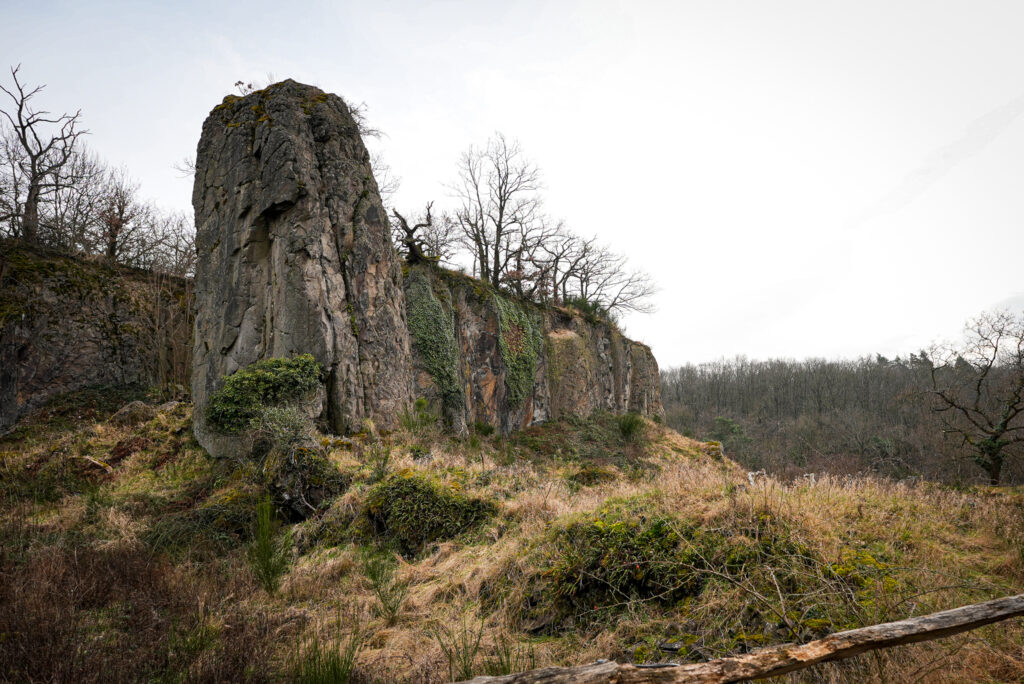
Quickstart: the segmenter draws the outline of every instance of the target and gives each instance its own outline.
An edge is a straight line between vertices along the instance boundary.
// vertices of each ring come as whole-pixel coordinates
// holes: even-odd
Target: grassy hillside
[[[409,415],[398,432],[379,436],[371,426],[351,440],[325,436],[276,460],[212,461],[191,438],[191,407],[188,403],[151,404],[111,420],[112,413],[136,395],[105,389],[66,396],[32,415],[0,444],[0,679],[11,681],[342,681],[431,681],[602,659],[696,661],[1018,592],[1024,578],[1024,493],[1019,489],[965,489],[827,477],[792,485],[748,476],[713,443],[695,442],[652,422],[604,415],[553,422],[504,439],[481,430],[460,441],[440,434],[426,412]],[[942,641],[875,654],[793,675],[793,681],[1016,681],[1024,676],[1024,627],[1013,621]]]

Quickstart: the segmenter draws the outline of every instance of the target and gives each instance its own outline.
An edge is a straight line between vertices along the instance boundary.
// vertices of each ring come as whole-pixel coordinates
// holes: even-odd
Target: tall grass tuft
[[[376,440],[370,443],[365,453],[371,467],[370,482],[378,482],[386,478],[390,473],[391,468],[392,448],[379,440]]]
[[[335,621],[335,639],[324,642],[317,635],[305,646],[298,645],[288,659],[289,681],[298,684],[347,684],[352,678],[358,654],[363,644],[365,637],[359,612],[355,609],[344,611],[339,607]]]
[[[393,559],[383,554],[366,554],[363,559],[363,571],[371,583],[373,591],[378,603],[378,611],[388,625],[393,625],[408,594],[408,584],[397,580],[395,576],[395,564]]]
[[[536,668],[536,656],[532,645],[524,645],[517,643],[512,635],[506,632],[499,635],[495,643],[492,654],[485,660],[484,669],[487,675],[495,676],[509,675],[534,669]]]
[[[257,506],[256,522],[253,541],[249,547],[247,558],[255,576],[267,593],[273,595],[278,590],[282,576],[287,570],[290,561],[291,541],[291,532],[287,531],[281,536],[276,535],[279,524],[274,515],[270,499],[267,495]]]
[[[462,681],[472,679],[475,674],[477,657],[479,653],[484,626],[483,620],[476,621],[472,624],[467,614],[463,614],[460,623],[454,626],[450,626],[440,622],[435,623],[429,630],[430,635],[437,641],[449,665],[449,681]]]

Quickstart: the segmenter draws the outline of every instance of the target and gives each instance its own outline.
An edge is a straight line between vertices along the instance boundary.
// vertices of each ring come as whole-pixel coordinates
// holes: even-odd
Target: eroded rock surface
[[[486,423],[505,433],[568,415],[586,416],[600,410],[618,413],[633,411],[651,417],[663,415],[658,365],[649,348],[626,338],[612,326],[563,309],[542,307],[504,297],[477,280],[425,266],[411,267],[405,281],[415,372],[415,394],[428,398],[441,409],[449,425],[459,432],[475,422]]]
[[[197,155],[193,204],[196,216],[198,261],[195,285],[197,312],[194,342],[192,383],[196,437],[214,456],[232,452],[237,440],[218,434],[206,424],[204,409],[210,395],[231,372],[263,358],[310,353],[325,367],[322,420],[333,433],[352,432],[366,416],[385,426],[395,420],[410,399],[409,346],[401,271],[390,241],[388,222],[355,119],[340,97],[289,80],[242,97],[228,96],[205,120]]]
[[[12,427],[21,416],[59,394],[97,386],[155,386],[173,393],[188,382],[192,322],[190,311],[190,284],[184,279],[100,262],[11,241],[0,241],[0,435]]]

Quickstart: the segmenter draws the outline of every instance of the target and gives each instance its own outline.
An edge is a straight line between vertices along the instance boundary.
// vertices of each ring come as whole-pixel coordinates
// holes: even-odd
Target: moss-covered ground
[[[448,662],[453,637],[480,644],[467,661],[476,674],[611,658],[639,662],[696,661],[1019,592],[1024,579],[1024,492],[1011,488],[952,489],[925,483],[910,485],[868,478],[819,477],[814,481],[754,480],[717,450],[651,423],[627,439],[614,415],[564,419],[505,438],[477,431],[460,440],[422,423],[386,435],[369,431],[346,440],[322,434],[319,445],[344,485],[303,521],[274,528],[290,560],[274,596],[261,589],[248,560],[257,504],[267,493],[261,479],[237,464],[211,460],[191,437],[191,405],[153,402],[156,414],[131,425],[115,425],[108,418],[123,403],[143,395],[108,390],[65,397],[32,415],[0,445],[0,681],[295,681],[329,660],[354,652],[353,681],[444,681],[464,664]],[[1024,674],[1024,626],[1009,622],[952,638],[864,656],[792,675],[793,681],[1019,681]]]

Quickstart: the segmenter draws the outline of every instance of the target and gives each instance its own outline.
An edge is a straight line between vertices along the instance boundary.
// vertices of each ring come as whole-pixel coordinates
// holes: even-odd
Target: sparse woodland
[[[785,478],[814,473],[879,475],[896,479],[920,477],[958,484],[981,482],[1018,484],[1024,480],[1024,313],[998,312],[981,315],[968,323],[962,342],[942,345],[902,358],[889,359],[879,356],[857,360],[753,361],[741,358],[662,371],[662,385],[667,424],[688,435],[722,442],[728,455],[753,470],[765,469]],[[999,449],[994,460],[986,450]]]

